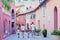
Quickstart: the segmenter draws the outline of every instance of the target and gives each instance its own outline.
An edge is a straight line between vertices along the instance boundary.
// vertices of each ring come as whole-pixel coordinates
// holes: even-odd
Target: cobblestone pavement
[[[21,34],[20,32],[20,37],[19,39],[17,34],[10,35],[9,37],[8,37],[3,40],[54,40],[52,39],[50,34],[49,33],[45,39],[42,34],[40,36],[36,36],[32,37],[30,33],[30,37],[28,39],[27,37],[27,33],[25,33],[24,39]]]

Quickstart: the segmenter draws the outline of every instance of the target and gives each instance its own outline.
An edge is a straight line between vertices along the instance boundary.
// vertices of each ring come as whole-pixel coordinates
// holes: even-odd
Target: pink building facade
[[[60,29],[60,17],[59,19],[60,15],[60,7],[59,9],[60,5],[59,4],[60,0],[48,0],[44,3],[43,4],[40,8],[39,6],[39,8],[36,12],[35,10],[36,18],[36,26],[38,29],[38,22],[40,25],[40,26],[41,31],[44,27],[45,28],[50,32],[51,32],[56,29]],[[38,21],[38,20],[40,20],[40,24]]]
[[[60,0],[56,1],[58,0],[44,0],[46,1],[42,2],[42,4],[41,4],[34,10],[30,12],[28,12],[24,15],[29,15],[33,13],[33,11],[35,15],[35,19],[27,18],[26,16],[26,25],[27,23],[31,24],[32,20],[34,22],[37,29],[41,28],[39,29],[43,30],[43,28],[45,28],[49,31],[47,32],[51,32],[55,29],[60,29],[60,17],[59,19],[60,15],[60,7],[59,9],[60,5],[59,4]],[[20,21],[21,18],[19,18],[19,21]],[[30,17],[32,16],[27,16]],[[23,16],[23,15],[22,14],[22,16]],[[22,21],[23,20],[21,20],[21,21]],[[21,22],[19,22],[19,23],[20,23]]]
[[[11,6],[11,8],[9,12],[7,9],[2,7],[2,0],[0,0],[0,40],[1,40],[6,37],[12,34],[12,33],[15,33],[16,31],[15,29],[16,29],[16,20],[15,19],[16,19],[16,14],[15,14],[15,5],[12,2],[10,2],[10,6]],[[14,9],[13,13],[12,13],[12,9]],[[12,17],[13,14],[15,15]],[[12,18],[13,18],[13,19]],[[12,27],[13,26],[13,27]]]
[[[0,40],[2,40],[3,32],[2,21],[2,5],[1,4],[2,4],[1,0],[0,0]]]
[[[28,13],[29,14],[22,14],[18,16],[18,24],[20,25],[24,24],[27,29],[27,25],[29,25],[29,28],[31,26],[32,22],[35,24],[36,24],[35,20],[36,22],[35,18],[35,14],[34,16],[34,18],[32,14]]]
[[[29,12],[21,14],[20,13],[18,17],[19,21],[18,19],[18,24],[20,25],[24,24],[26,27],[28,22],[30,28],[32,22],[34,22],[36,29],[41,29],[42,31],[44,27],[45,28],[50,32],[51,32],[55,29],[60,29],[60,4],[59,6],[60,0],[56,1],[58,0],[46,0],[40,4],[37,8]],[[2,5],[2,0],[0,0],[0,40],[1,40],[6,37],[10,35],[11,34],[15,33],[16,31],[16,11],[15,4],[11,2],[10,3],[11,8],[9,12],[6,8],[3,8]]]
[[[46,25],[48,30],[51,30],[51,31],[55,29],[60,29],[60,18],[59,17],[60,17],[60,8],[59,7],[60,7],[59,2],[60,2],[60,0],[50,0],[46,3],[46,19],[49,18],[49,20],[46,20],[47,23],[47,25]],[[50,26],[48,27],[48,26]],[[51,3],[51,4],[50,4]],[[50,23],[49,22],[50,22]],[[49,28],[50,27],[50,28]]]
[[[19,21],[18,19],[18,25],[20,25],[24,24],[26,27],[26,15],[22,15],[18,16]]]
[[[13,33],[17,32],[16,31],[16,8],[14,3],[10,2],[11,7],[10,11],[11,15],[11,19],[12,25],[11,23],[12,26],[11,27],[15,29],[15,31]],[[13,25],[15,27],[12,27]]]

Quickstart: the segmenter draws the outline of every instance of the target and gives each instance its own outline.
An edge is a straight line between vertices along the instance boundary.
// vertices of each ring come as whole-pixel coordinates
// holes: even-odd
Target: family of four
[[[29,35],[31,32],[32,36],[34,36],[35,30],[35,26],[33,22],[32,23],[30,28],[29,29],[29,24],[27,24],[27,30],[28,36],[27,36],[29,39]],[[17,32],[18,30],[18,39],[19,37],[20,30],[22,33],[22,35],[24,39],[24,35],[25,29],[26,29],[24,24],[22,24],[20,28],[18,28]]]

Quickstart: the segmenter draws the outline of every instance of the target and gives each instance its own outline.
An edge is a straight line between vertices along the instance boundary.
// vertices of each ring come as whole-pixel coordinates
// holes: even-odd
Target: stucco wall
[[[6,20],[6,25],[5,30],[8,31],[9,31],[9,20],[10,22],[10,32],[7,32],[9,33],[5,36],[7,36],[12,33],[11,22],[12,21],[11,16],[8,15],[2,12],[2,5],[1,4],[2,4],[1,0],[0,0],[0,40],[2,40],[4,37],[4,21],[6,18],[7,22]],[[11,3],[11,10],[13,8],[15,11],[15,8],[14,4]],[[16,17],[16,16],[15,14],[15,19],[14,18],[15,24],[16,22],[16,20],[15,22]],[[15,27],[16,27],[16,23],[15,25]],[[10,12],[10,14],[11,14],[11,13]]]
[[[46,13],[47,25],[47,29],[52,31],[53,29],[54,31],[54,9],[55,5],[57,8],[58,20],[58,29],[60,27],[59,23],[60,25],[60,17],[59,19],[60,15],[59,17],[60,13],[60,7],[59,9],[60,5],[59,4],[60,0],[50,0],[50,1],[46,3]],[[50,15],[50,20],[47,19],[47,17],[48,19]],[[50,23],[49,24],[49,22],[50,22]],[[49,26],[49,27],[48,28],[48,26]]]
[[[16,32],[16,8],[14,3],[10,2],[11,10],[10,8],[11,18],[12,18],[12,9],[14,9],[14,24],[15,34]],[[10,20],[12,21],[12,19]]]
[[[18,16],[18,20],[19,18],[18,22],[21,26],[23,24],[26,25],[26,16],[24,15],[20,15],[22,16]]]
[[[46,2],[45,15],[44,17],[43,14],[43,9],[42,11],[43,6],[42,6],[35,12],[36,16],[36,26],[38,26],[38,24],[37,20],[40,20],[40,28],[43,29],[44,27],[43,27],[45,24],[45,27],[48,31],[52,32],[50,31],[54,30],[54,8],[56,5],[58,12],[58,30],[60,27],[59,23],[60,25],[60,17],[59,19],[60,15],[60,7],[59,9],[60,5],[59,4],[60,0],[51,0],[47,2]]]
[[[1,0],[0,0],[0,40],[2,40],[3,35],[3,31],[1,30],[3,30],[2,23],[2,5],[1,4],[2,4]]]

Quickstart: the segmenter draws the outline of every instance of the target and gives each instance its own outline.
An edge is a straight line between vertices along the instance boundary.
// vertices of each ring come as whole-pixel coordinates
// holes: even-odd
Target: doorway
[[[58,13],[57,10],[58,12],[56,5],[54,8],[54,29],[58,29]]]
[[[14,33],[14,22],[12,22],[12,33]]]

